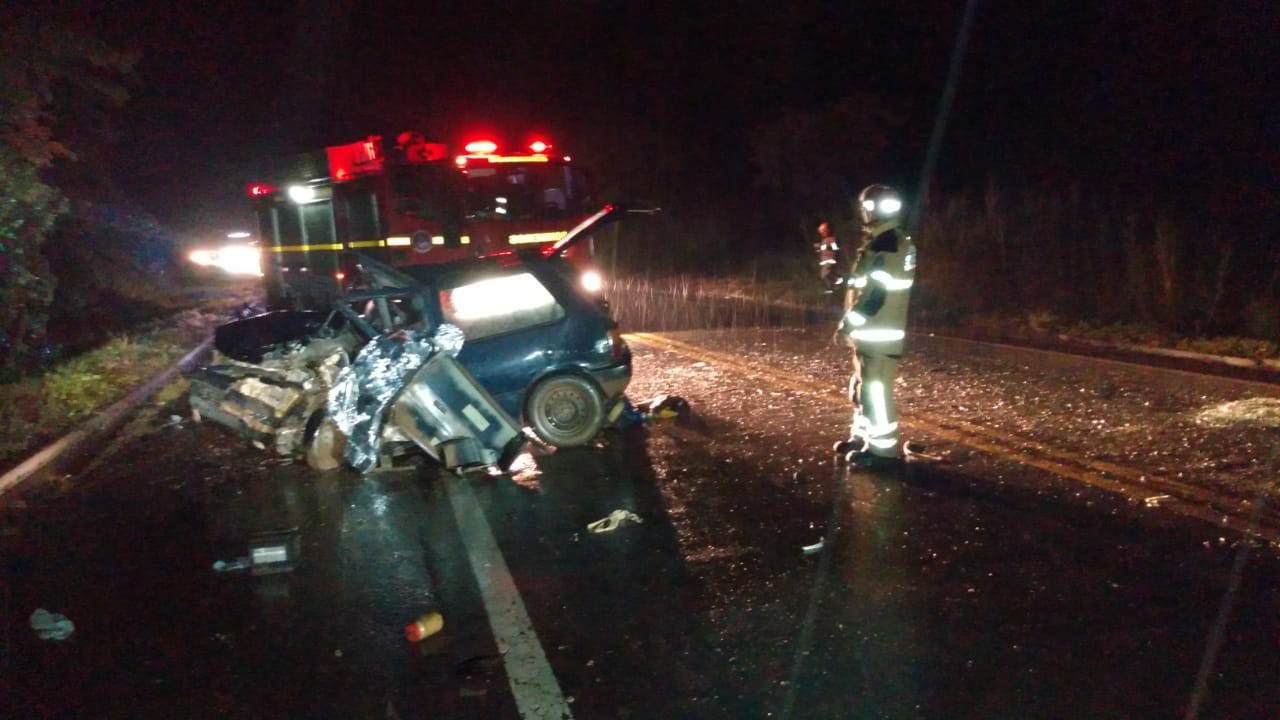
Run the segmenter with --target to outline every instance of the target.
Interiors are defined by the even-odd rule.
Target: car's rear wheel
[[[560,448],[580,446],[589,442],[602,428],[606,416],[604,399],[600,390],[591,380],[575,375],[558,375],[539,382],[530,393],[526,405],[526,419],[539,438],[551,445]]]

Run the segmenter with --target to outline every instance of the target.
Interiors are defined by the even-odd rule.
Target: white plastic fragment
[[[250,558],[246,557],[241,557],[230,561],[222,560],[218,560],[213,563],[212,568],[215,572],[222,573],[240,571],[250,569],[252,565]]]
[[[825,545],[825,541],[824,538],[820,538],[817,543],[801,547],[804,555],[813,555],[821,552]]]
[[[1163,501],[1172,499],[1170,495],[1164,494],[1147,497],[1144,501],[1146,507],[1158,507]]]
[[[51,613],[43,608],[37,608],[30,617],[30,625],[40,639],[48,641],[60,641],[65,640],[71,636],[75,629],[74,623],[66,617],[60,614]]]
[[[586,526],[587,530],[592,533],[602,533],[611,532],[615,530],[619,527],[626,524],[639,524],[643,522],[641,518],[634,513],[623,509],[619,509],[612,512],[606,517],[591,523]]]

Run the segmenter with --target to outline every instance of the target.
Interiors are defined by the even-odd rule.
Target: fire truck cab
[[[258,215],[268,305],[274,308],[326,308],[343,289],[352,269],[343,265],[352,250],[394,267],[439,263],[492,254],[521,247],[553,245],[595,210],[587,179],[567,155],[555,154],[545,141],[537,140],[518,153],[500,153],[497,143],[487,140],[467,142],[463,153],[451,157],[445,144],[426,141],[420,133],[404,132],[387,148],[380,135],[296,157],[281,167],[275,184],[253,184],[247,189]],[[600,278],[590,266],[593,243],[583,242],[566,255],[584,271],[584,284],[597,284]]]

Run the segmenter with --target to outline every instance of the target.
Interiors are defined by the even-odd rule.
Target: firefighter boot
[[[854,434],[847,440],[836,442],[833,446],[833,450],[836,455],[838,460],[847,460],[852,457],[866,453],[868,446],[868,442],[865,436],[860,434]]]
[[[900,469],[906,464],[906,458],[902,456],[888,456],[876,455],[870,452],[865,451],[861,452],[849,452],[844,461],[851,466],[870,471],[895,471]]]

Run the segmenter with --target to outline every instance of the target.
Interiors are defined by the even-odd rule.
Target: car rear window
[[[565,317],[565,311],[552,294],[534,275],[525,272],[481,279],[439,291],[440,304],[445,320],[460,327],[468,340],[472,340],[507,333],[552,322]]]

